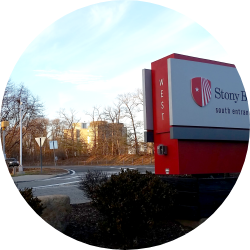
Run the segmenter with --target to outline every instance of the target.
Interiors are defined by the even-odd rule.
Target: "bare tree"
[[[91,120],[89,128],[89,143],[90,153],[95,154],[93,155],[101,154],[105,154],[105,144],[107,143],[106,132],[106,124],[104,120],[103,114],[100,107],[95,107],[94,105],[92,112],[85,112],[85,114],[91,117]]]
[[[22,131],[24,140],[23,141],[25,147],[28,142],[25,142],[25,139],[34,138],[35,134],[42,135],[45,130],[44,128],[45,124],[42,118],[44,117],[43,112],[43,104],[39,101],[38,97],[35,98],[26,87],[22,84],[17,86],[9,80],[6,87],[3,98],[1,112],[1,121],[5,120],[9,121],[9,126],[6,131],[6,153],[8,157],[13,155],[17,156],[19,151],[20,135],[20,102],[22,102],[22,119],[23,127]],[[24,158],[25,156],[25,149],[24,151]]]
[[[138,138],[138,141],[140,141],[141,148],[143,149],[144,153],[146,152],[148,154],[154,154],[154,143],[150,142],[146,143],[145,141],[144,143],[144,138],[143,138],[141,133],[139,134],[140,138]],[[135,103],[137,103],[138,107],[139,107],[140,111],[143,111],[143,94],[142,89],[138,89],[140,88],[136,89],[134,93],[132,94],[134,99]]]
[[[136,120],[137,114],[141,111],[139,105],[139,104],[134,97],[134,93],[126,93],[124,94],[118,95],[118,99],[122,104],[122,108],[123,116],[129,120],[128,126],[128,138],[130,141],[131,146],[134,150],[136,154],[139,154],[139,150],[138,135],[139,134],[138,129],[142,126],[142,122]]]
[[[36,141],[35,142],[35,138],[40,137],[47,137],[47,129],[49,121],[48,119],[44,118],[38,118],[32,121],[33,125],[33,129],[28,132],[30,133],[24,133],[23,140],[23,158],[24,162],[28,162],[33,161],[33,162],[39,159],[39,147]],[[44,153],[46,153],[46,148],[47,150],[46,142],[43,147]],[[25,127],[24,126],[23,131],[25,131]],[[46,157],[46,155],[43,156]]]
[[[57,141],[58,149],[55,150],[55,156],[57,156],[59,158],[63,159],[66,157],[65,150],[63,146],[64,138],[64,133],[65,125],[61,119],[57,118],[56,118],[49,121],[47,133],[48,135],[48,139],[53,141]],[[54,157],[54,151],[50,150],[49,154],[50,159],[53,159]],[[49,143],[48,141],[47,143]],[[53,154],[53,158],[52,156]]]
[[[58,118],[54,118],[56,119],[50,120],[50,124],[51,128],[50,129],[52,133],[53,138],[59,138],[63,136],[63,131],[64,127],[63,126],[63,122]]]
[[[134,99],[135,103],[137,103],[138,106],[140,106],[142,112],[143,104],[143,94],[142,89],[138,88],[139,89],[135,89],[137,90],[132,94]]]
[[[123,117],[122,108],[122,102],[118,101],[120,102],[114,103],[114,107],[105,107],[103,113],[104,119],[109,122],[109,128],[108,128],[110,136],[109,137],[109,148],[110,148],[109,152],[113,155],[121,155],[119,154],[126,152],[125,148],[127,145],[126,140],[127,134],[125,133],[125,129],[122,122],[121,124],[120,121]]]
[[[78,129],[76,129],[77,126],[80,120],[77,116],[77,112],[71,108],[69,113],[66,112],[65,109],[61,109],[60,111],[59,109],[59,115],[62,121],[64,134],[62,141],[63,147],[64,147],[67,158],[71,156],[75,157],[77,152],[81,152],[85,147],[86,149],[86,143],[85,139],[81,137]]]

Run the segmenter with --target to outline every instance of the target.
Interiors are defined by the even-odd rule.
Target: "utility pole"
[[[22,159],[22,105],[21,96],[20,98],[20,153],[19,168],[19,172],[23,172]]]

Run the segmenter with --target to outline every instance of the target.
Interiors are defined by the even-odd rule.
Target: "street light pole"
[[[19,164],[20,162],[19,168],[19,172],[23,172],[22,159],[22,106],[21,97],[20,99],[20,157]]]
[[[3,141],[2,140],[3,144],[3,151],[4,157],[6,160],[5,145],[5,129],[9,126],[9,122],[7,121],[2,121],[1,124],[2,131],[2,135]]]

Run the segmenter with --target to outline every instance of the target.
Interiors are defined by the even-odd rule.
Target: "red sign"
[[[201,107],[202,107],[206,106],[209,102],[211,98],[211,81],[208,80],[208,79],[200,77],[196,77],[191,80],[191,93],[193,98],[197,105],[198,105]]]
[[[240,172],[244,162],[248,146],[249,130],[245,125],[240,128],[236,126],[239,123],[235,123],[230,127],[226,126],[229,120],[229,113],[234,116],[236,121],[243,118],[243,114],[249,115],[249,110],[245,111],[239,106],[247,101],[246,95],[243,88],[238,89],[239,75],[235,78],[232,85],[226,89],[221,86],[216,77],[211,77],[208,73],[202,75],[203,71],[201,69],[201,77],[197,77],[197,72],[193,73],[189,70],[183,74],[175,70],[174,66],[181,62],[190,62],[199,63],[200,68],[207,66],[215,72],[215,67],[224,76],[225,72],[232,71],[228,69],[235,69],[234,65],[203,59],[176,54],[173,54],[151,63],[153,126],[155,152],[155,174],[197,174],[220,173],[233,173]],[[200,115],[205,113],[205,122],[207,122],[207,113],[209,118],[207,127],[202,124]],[[165,154],[157,151],[158,147],[164,145],[167,149]],[[222,124],[218,123],[216,115],[223,115]],[[235,108],[228,105],[239,105]],[[211,122],[217,126],[209,126]],[[225,67],[219,69],[216,65]],[[224,102],[228,111],[224,112],[225,107]],[[206,110],[198,107],[206,107]],[[187,101],[191,100],[187,106]],[[227,75],[222,79],[226,79]]]

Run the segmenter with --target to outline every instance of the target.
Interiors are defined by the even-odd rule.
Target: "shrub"
[[[84,191],[84,193],[87,198],[92,199],[92,198],[94,194],[94,190],[102,184],[108,180],[108,178],[107,173],[101,171],[95,170],[91,171],[89,169],[86,175],[81,177],[81,180],[78,185],[78,188]]]
[[[41,200],[36,197],[33,196],[33,192],[32,188],[24,188],[23,190],[19,189],[20,192],[23,197],[33,210],[39,215],[41,215],[43,211],[46,208],[41,204]]]
[[[123,170],[117,175],[112,175],[110,179],[94,187],[90,192],[93,192],[90,196],[93,205],[104,216],[104,220],[100,224],[104,232],[108,232],[108,237],[113,237],[123,249],[131,248],[135,246],[137,237],[153,226],[157,222],[170,215],[170,209],[173,204],[173,195],[176,193],[170,188],[169,184],[165,183],[158,177],[150,172],[146,172],[146,174],[141,174],[136,170]]]

